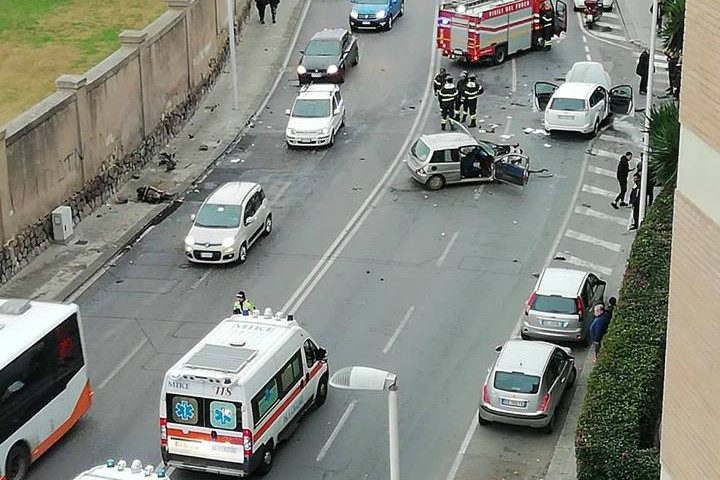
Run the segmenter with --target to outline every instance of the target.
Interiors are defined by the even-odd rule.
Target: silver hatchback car
[[[591,272],[559,268],[546,268],[540,276],[526,304],[521,333],[523,339],[540,339],[552,341],[569,341],[580,342],[586,345],[588,330],[593,318],[593,306],[599,303],[603,303],[606,283]]]
[[[494,364],[490,367],[482,389],[479,407],[479,424],[484,425],[494,422],[544,429],[545,433],[552,433],[556,410],[564,394],[575,382],[577,375],[574,358],[569,348],[540,341],[529,341],[514,339],[497,348],[500,352]]]

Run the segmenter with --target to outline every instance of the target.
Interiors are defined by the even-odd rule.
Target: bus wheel
[[[263,476],[267,475],[271,471],[273,463],[274,457],[274,449],[271,443],[264,447],[264,452],[262,458],[262,462],[257,471],[258,475]]]
[[[23,480],[27,474],[31,461],[29,452],[26,446],[22,444],[15,444],[10,450],[7,457],[5,469],[8,480]]]

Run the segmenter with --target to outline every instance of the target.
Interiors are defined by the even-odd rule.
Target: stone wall
[[[0,129],[0,245],[0,284],[5,282],[49,246],[52,238],[50,212],[60,204],[72,207],[74,224],[78,222],[111,197],[136,172],[158,153],[192,116],[200,101],[213,85],[227,57],[226,0],[167,0],[169,10],[142,31],[125,31],[120,36],[121,48],[83,75],[63,75],[57,79],[57,91]],[[249,11],[250,0],[236,0],[237,25],[241,26]]]

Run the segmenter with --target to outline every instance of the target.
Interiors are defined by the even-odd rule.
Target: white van
[[[266,309],[263,316],[257,309],[249,316],[235,315],[224,320],[166,372],[163,384],[159,409],[162,457],[166,464],[176,468],[244,477],[254,472],[265,474],[270,471],[276,446],[292,433],[304,413],[323,404],[327,396],[328,376],[327,354],[292,317]]]

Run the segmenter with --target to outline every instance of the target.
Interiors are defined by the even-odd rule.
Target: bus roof
[[[0,370],[6,366],[29,347],[38,341],[63,321],[78,311],[78,305],[39,301],[33,301],[21,299],[0,299]]]
[[[223,320],[175,364],[167,373],[174,375],[205,375],[212,378],[230,377],[241,383],[276,354],[293,336],[305,331],[295,322],[284,316],[261,315],[253,316],[234,315]]]

